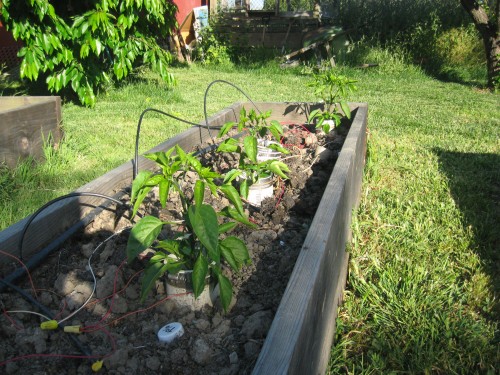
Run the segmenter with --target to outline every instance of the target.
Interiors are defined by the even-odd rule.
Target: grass
[[[366,69],[342,68],[343,72],[359,81],[359,90],[353,99],[369,103],[369,148],[361,202],[354,219],[348,285],[337,323],[337,332],[329,366],[329,373],[369,374],[374,373],[497,373],[500,369],[499,296],[498,221],[500,155],[499,150],[500,108],[499,96],[469,85],[442,82],[427,76],[401,59],[379,50],[379,67]],[[16,171],[2,172],[0,185],[12,193],[0,195],[2,206],[2,227],[22,218],[52,197],[68,192],[132,158],[136,124],[142,110],[151,106],[192,121],[203,119],[203,95],[208,84],[215,79],[226,79],[241,87],[256,101],[314,101],[313,94],[303,87],[310,78],[299,70],[283,71],[270,64],[263,69],[227,68],[172,68],[180,83],[174,90],[167,90],[155,77],[146,72],[100,98],[95,109],[85,109],[68,103],[63,108],[65,138],[58,151],[46,151],[50,161],[30,169],[23,164]],[[140,149],[144,151],[184,129],[187,125],[149,114],[144,122]],[[246,100],[243,95],[227,85],[217,84],[212,87],[207,100],[210,115],[235,101]]]

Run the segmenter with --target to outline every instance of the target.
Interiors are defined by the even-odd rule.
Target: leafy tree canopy
[[[148,64],[169,84],[173,84],[174,80],[167,68],[172,56],[158,45],[157,38],[161,36],[165,37],[175,25],[176,6],[170,0],[3,0],[0,11],[1,20],[13,34],[15,39],[22,40],[24,45],[19,54],[22,59],[20,75],[33,81],[44,79],[50,92],[59,92],[64,89],[72,90],[78,97],[81,103],[91,107],[95,104],[97,90],[113,80],[120,80],[126,77],[138,63]]]

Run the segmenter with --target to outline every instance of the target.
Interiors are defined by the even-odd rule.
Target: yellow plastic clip
[[[54,330],[58,328],[58,324],[56,320],[49,320],[44,322],[43,321],[40,325],[40,328],[43,330]]]
[[[77,325],[79,326],[65,326],[64,328],[64,332],[68,333],[72,333],[79,334],[81,333],[81,326]]]
[[[91,367],[93,372],[98,372],[102,368],[103,362],[104,361],[101,360],[94,362]]]

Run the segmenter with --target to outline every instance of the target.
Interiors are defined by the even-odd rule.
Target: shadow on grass
[[[464,224],[471,227],[474,235],[474,246],[484,265],[486,271],[491,277],[495,294],[499,296],[500,290],[500,232],[499,228],[500,216],[500,155],[483,153],[468,153],[454,152],[437,148],[433,151],[438,155],[440,168],[448,178],[452,195],[457,205],[463,214],[465,219]],[[494,320],[500,317],[500,305],[497,301]]]

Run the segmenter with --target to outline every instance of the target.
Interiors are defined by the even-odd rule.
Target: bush
[[[386,1],[372,0],[337,0],[337,7],[333,10],[337,15],[337,21],[344,28],[353,30],[352,34],[359,37],[363,35],[371,37],[376,36],[382,43],[391,42],[396,38],[400,37],[401,33],[411,33],[417,25],[430,24],[434,15],[438,18],[445,29],[452,27],[459,26],[468,21],[467,15],[463,10],[458,0],[390,0]]]
[[[21,39],[24,45],[19,54],[22,59],[20,71],[21,77],[34,81],[44,79],[48,89],[52,92],[67,90],[75,92],[81,103],[90,106],[95,105],[97,91],[114,80],[120,80],[127,76],[139,62],[149,64],[168,84],[173,84],[173,78],[166,68],[171,61],[170,54],[158,46],[157,36],[167,36],[175,23],[175,5],[168,0],[96,0],[91,2],[47,0],[3,0],[3,5],[0,10],[3,22],[17,40]]]

